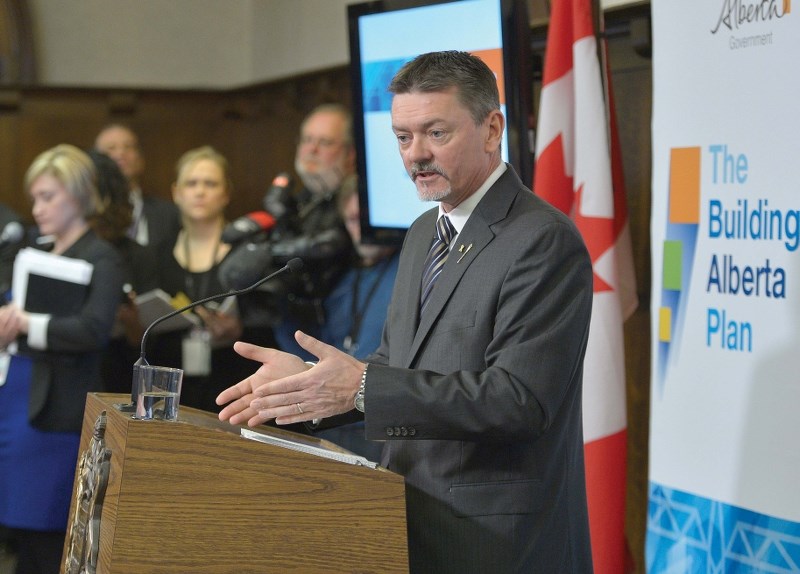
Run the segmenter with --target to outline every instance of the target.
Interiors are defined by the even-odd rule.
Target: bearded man
[[[322,104],[308,114],[301,124],[295,159],[295,169],[304,186],[299,193],[288,199],[284,215],[272,231],[270,251],[276,269],[295,257],[302,258],[305,265],[301,274],[293,274],[283,281],[277,298],[285,308],[274,332],[279,346],[285,350],[307,355],[297,344],[293,335],[297,329],[305,329],[317,334],[325,321],[323,301],[332,288],[349,268],[355,256],[354,247],[337,208],[337,197],[345,181],[355,176],[355,152],[352,136],[352,116],[347,108],[339,104]]]

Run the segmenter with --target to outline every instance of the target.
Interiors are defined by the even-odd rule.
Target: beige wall
[[[48,86],[104,86],[166,88],[232,88],[343,65],[349,61],[346,19],[346,7],[349,0],[28,0],[33,24],[39,85]]]
[[[39,86],[126,87],[180,89],[203,88],[232,88],[251,85],[345,65],[349,62],[349,44],[347,28],[347,5],[364,0],[28,0],[34,32]],[[636,3],[641,0],[600,0],[605,9]],[[528,0],[531,5],[545,0]]]
[[[253,25],[254,31],[252,49],[253,61],[251,67],[253,80],[257,81],[281,78],[349,64],[349,41],[347,27],[347,4],[359,3],[364,0],[249,0],[253,6]]]

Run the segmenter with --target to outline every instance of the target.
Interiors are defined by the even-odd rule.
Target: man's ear
[[[493,152],[500,147],[502,140],[505,124],[505,118],[499,110],[493,110],[485,120],[488,128],[485,143],[485,148],[487,152]]]

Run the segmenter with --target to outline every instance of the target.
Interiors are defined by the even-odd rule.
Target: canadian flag
[[[584,365],[583,416],[587,491],[594,566],[596,574],[620,574],[628,567],[628,556],[624,531],[626,466],[626,407],[623,322],[636,309],[637,301],[624,186],[610,87],[605,97],[592,15],[592,0],[552,0],[537,132],[534,192],[572,217],[584,239],[592,260],[594,275],[594,298],[589,340]]]

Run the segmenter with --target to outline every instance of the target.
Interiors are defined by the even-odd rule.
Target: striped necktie
[[[437,233],[434,238],[428,253],[422,278],[420,302],[420,316],[425,308],[436,281],[441,272],[449,254],[449,244],[457,232],[447,217],[444,215],[438,219],[436,226]]]

